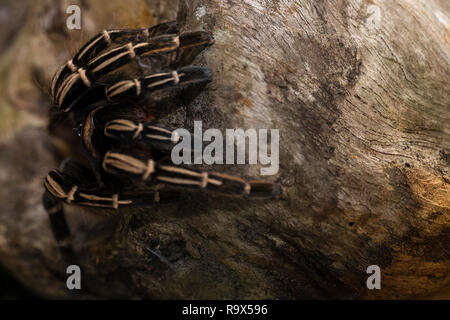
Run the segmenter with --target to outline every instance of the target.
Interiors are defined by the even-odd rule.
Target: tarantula
[[[212,77],[208,68],[187,65],[204,49],[214,43],[213,38],[208,32],[202,31],[179,33],[176,22],[170,22],[157,25],[148,29],[106,30],[95,36],[84,45],[73,58],[58,69],[51,82],[51,95],[55,105],[52,109],[49,126],[50,134],[66,141],[79,159],[63,160],[59,170],[50,171],[44,181],[43,205],[49,216],[52,229],[64,260],[70,265],[77,261],[70,242],[70,233],[64,214],[63,203],[84,206],[108,208],[116,210],[123,207],[145,207],[176,200],[184,188],[203,189],[233,196],[254,197],[273,197],[279,194],[278,186],[262,181],[246,181],[238,177],[215,172],[203,172],[174,165],[164,158],[180,140],[176,132],[155,124],[155,117],[158,113],[171,112],[169,106],[186,105],[201,92]],[[61,128],[69,128],[71,133],[68,137]]]

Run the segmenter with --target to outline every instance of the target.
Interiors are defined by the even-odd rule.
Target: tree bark
[[[317,1],[265,1],[179,0],[178,21],[184,30],[204,29],[213,33],[216,43],[196,60],[196,64],[205,64],[213,70],[214,82],[191,104],[166,121],[192,130],[193,120],[202,120],[204,128],[280,129],[280,169],[278,175],[266,179],[279,182],[283,189],[282,199],[275,201],[247,201],[208,196],[204,194],[187,196],[179,202],[150,210],[132,210],[115,214],[100,210],[70,209],[69,219],[77,251],[80,255],[92,297],[184,298],[195,299],[413,298],[429,296],[450,287],[450,142],[449,101],[450,7],[445,0],[388,1],[331,0]],[[4,207],[0,216],[0,260],[26,284],[44,297],[63,297],[65,293],[65,273],[44,212],[39,203],[42,177],[55,163],[49,154],[43,126],[28,123],[2,139],[0,200]],[[215,166],[214,170],[251,177],[259,176],[260,166]],[[368,290],[366,268],[376,264],[382,269],[382,290]]]

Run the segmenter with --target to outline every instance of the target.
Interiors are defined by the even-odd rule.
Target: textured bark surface
[[[209,65],[215,78],[206,92],[166,121],[191,129],[195,120],[203,120],[203,128],[280,128],[280,172],[271,178],[282,183],[284,194],[280,201],[252,202],[188,194],[181,202],[152,210],[112,213],[72,208],[69,219],[93,297],[190,298],[280,298],[417,298],[443,292],[450,286],[450,119],[450,8],[446,0],[388,1],[329,0],[323,1],[263,1],[181,0],[177,18],[185,30],[204,29],[213,32],[216,42],[196,63]],[[28,10],[40,27],[26,26],[3,54],[1,64],[2,102],[0,112],[6,115],[0,124],[2,136],[0,202],[3,206],[0,216],[0,261],[40,295],[47,297],[64,297],[64,271],[43,210],[40,205],[41,182],[47,171],[56,164],[48,150],[49,141],[44,130],[45,100],[30,80],[45,83],[54,71],[86,37],[105,27],[139,26],[156,23],[155,15],[170,19],[171,8],[144,1],[113,1],[102,7],[87,0],[86,18],[93,23],[80,34],[60,34],[64,27],[54,24],[61,12],[48,17],[55,4],[48,1],[47,12],[39,5]],[[382,268],[382,290],[369,291],[366,287],[366,268],[374,263]],[[259,174],[259,166],[218,166],[217,170],[254,177]]]

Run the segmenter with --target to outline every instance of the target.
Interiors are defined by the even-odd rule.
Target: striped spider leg
[[[67,76],[86,65],[90,59],[114,44],[125,44],[133,40],[143,42],[150,38],[165,34],[174,34],[178,33],[177,23],[174,21],[162,23],[146,29],[114,30],[104,30],[95,36],[90,40],[75,54],[73,58],[59,68],[59,69],[55,74],[52,81],[51,94],[54,98],[56,89]]]
[[[170,153],[172,149],[181,139],[177,132],[156,125],[151,123],[123,118],[115,118],[116,115],[111,115],[111,109],[99,108],[97,116],[104,122],[99,126],[105,130],[97,133],[117,142],[114,146],[118,146],[117,149],[108,150],[96,159],[102,161],[101,169],[109,175],[126,177],[133,181],[139,181],[150,187],[156,184],[164,184],[169,186],[196,189],[201,189],[225,195],[255,198],[268,198],[277,197],[280,191],[277,185],[264,181],[247,181],[241,178],[221,173],[201,171],[175,166],[171,162],[154,157],[154,151],[158,150],[164,154]],[[88,134],[82,138],[92,145],[90,149],[99,149],[99,147],[92,146],[93,137]],[[113,120],[104,120],[106,112]],[[132,143],[140,143],[144,148],[138,148]],[[108,145],[102,141],[103,146]]]
[[[103,87],[98,87],[79,97],[73,101],[72,106],[75,110],[87,105],[92,105],[99,102],[111,103],[136,101],[147,96],[153,100],[158,100],[157,94],[165,90],[172,89],[174,94],[176,90],[182,92],[182,96],[187,98],[193,91],[195,96],[197,91],[201,91],[202,87],[211,81],[212,77],[209,69],[195,66],[180,67],[176,70],[167,70],[135,78],[125,79]],[[164,105],[172,104],[164,100]]]
[[[72,159],[67,159],[61,165],[59,170],[56,169],[49,172],[44,181],[44,185],[46,190],[43,195],[43,204],[45,209],[48,213],[52,230],[56,241],[57,241],[63,261],[69,265],[75,264],[78,265],[78,259],[73,249],[70,231],[64,213],[63,204],[73,204],[87,207],[108,208],[114,210],[125,207],[150,207],[156,204],[164,203],[168,203],[180,197],[180,193],[172,190],[142,189],[133,190],[132,192],[126,191],[120,193],[99,189],[92,172],[76,161]]]
[[[124,66],[140,57],[147,57],[151,58],[153,69],[152,71],[157,72],[166,69],[172,65],[181,65],[180,57],[186,56],[193,52],[197,53],[213,43],[213,40],[209,33],[201,31],[182,33],[181,35],[173,34],[167,34],[149,38],[144,41],[138,36],[129,40],[126,44],[105,50],[100,50],[100,54],[84,61],[79,61],[84,63],[79,66],[73,66],[73,59],[67,65],[62,66],[55,76],[52,82],[52,94],[55,104],[59,106],[65,112],[70,111],[74,106],[76,100],[86,92],[94,91],[94,96],[98,96],[98,92],[104,91],[103,85],[97,83],[98,80]],[[104,41],[95,41],[87,49],[91,50]],[[78,53],[76,57],[83,53],[82,57],[88,56],[84,51],[86,48]],[[97,36],[105,38],[109,31],[105,31],[103,35]],[[173,76],[177,79],[177,71],[173,70]],[[67,68],[71,70],[71,73],[67,74]],[[183,60],[184,65],[187,61]],[[121,31],[115,31],[120,34]],[[143,31],[135,31],[138,33]]]
[[[174,187],[204,190],[231,196],[239,197],[260,198],[274,198],[278,196],[280,192],[278,185],[269,182],[257,180],[253,181],[247,181],[242,178],[221,173],[194,170],[168,164],[163,161],[159,162],[153,160],[153,159],[135,155],[130,155],[129,150],[111,150],[105,155],[102,166],[105,171],[113,175],[120,175],[141,180],[145,183],[150,186],[160,183]]]
[[[270,182],[260,181],[246,181],[238,177],[215,172],[203,172],[176,166],[163,160],[154,158],[155,149],[167,155],[180,140],[176,132],[147,122],[122,118],[116,118],[112,108],[105,108],[99,107],[90,113],[86,121],[85,128],[89,125],[89,130],[83,130],[82,139],[86,149],[90,151],[92,157],[101,162],[101,170],[113,177],[120,176],[125,177],[135,182],[139,181],[150,187],[156,184],[164,184],[172,186],[206,190],[232,196],[240,196],[254,198],[266,198],[277,197],[280,191],[277,185]],[[107,150],[107,146],[117,146],[117,149]],[[105,143],[106,138],[118,143]],[[137,144],[141,144],[141,148],[137,148]]]

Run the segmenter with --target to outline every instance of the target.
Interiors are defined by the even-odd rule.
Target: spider
[[[51,82],[51,95],[54,105],[50,111],[49,133],[65,142],[76,156],[63,161],[59,169],[51,170],[44,180],[43,205],[49,216],[51,227],[64,261],[68,264],[78,264],[71,243],[70,231],[65,218],[63,204],[105,208],[116,210],[126,207],[150,207],[158,204],[175,201],[186,188],[209,191],[237,197],[262,198],[276,197],[280,193],[276,184],[262,181],[247,181],[238,177],[216,172],[206,172],[173,165],[166,157],[181,138],[175,132],[155,123],[155,115],[172,112],[170,106],[188,105],[213,78],[208,68],[189,65],[198,54],[214,42],[209,32],[201,31],[180,33],[175,22],[166,22],[147,29],[106,30],[93,37],[76,53],[74,57],[58,69]]]

